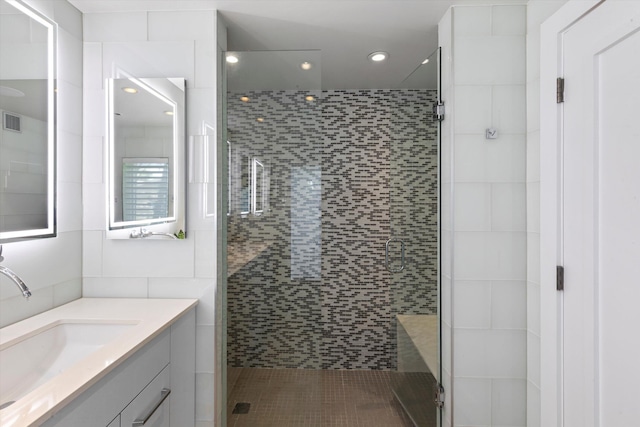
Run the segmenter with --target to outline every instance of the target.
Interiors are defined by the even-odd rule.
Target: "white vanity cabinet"
[[[170,413],[171,391],[170,364],[154,379],[120,414],[120,426],[143,427],[170,427]]]
[[[88,426],[123,427],[193,427],[195,423],[195,309],[191,309],[169,327],[154,338],[94,385],[82,393],[42,425],[45,427],[84,427]]]

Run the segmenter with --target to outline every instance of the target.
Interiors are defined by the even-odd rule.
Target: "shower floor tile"
[[[290,369],[242,368],[228,399],[228,427],[412,427],[413,424],[393,395],[392,384],[392,372],[385,371],[310,370]],[[237,403],[251,403],[249,414],[232,414],[233,409]]]

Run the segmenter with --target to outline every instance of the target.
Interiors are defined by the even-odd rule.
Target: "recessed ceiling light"
[[[422,63],[423,65],[429,63],[429,58],[426,58]]]
[[[373,52],[368,55],[368,59],[374,62],[380,62],[386,60],[389,56],[390,55],[386,52],[382,51],[376,51],[378,52]]]
[[[130,87],[125,87],[121,89],[126,93],[135,94],[139,91],[137,89]]]
[[[305,100],[308,101],[313,101],[316,99],[313,96],[309,95],[305,97]]]
[[[264,122],[264,118],[260,117],[256,119],[257,121],[261,123]]]
[[[164,111],[164,115],[165,114],[169,116],[173,116],[174,114],[174,112],[169,110],[168,111]]]
[[[302,63],[301,62],[300,66],[302,70],[310,70],[313,66],[311,62],[306,61]]]
[[[242,96],[241,98],[240,96],[240,100],[243,102],[249,102],[250,100],[250,98],[246,96]]]
[[[233,55],[227,55],[226,57],[226,61],[229,63],[237,63],[239,61],[238,57],[237,57]]]

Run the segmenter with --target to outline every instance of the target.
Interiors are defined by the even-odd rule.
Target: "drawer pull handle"
[[[171,393],[171,390],[167,388],[163,388],[161,391],[160,399],[154,404],[149,412],[146,416],[137,419],[133,421],[132,427],[140,427],[144,426]]]

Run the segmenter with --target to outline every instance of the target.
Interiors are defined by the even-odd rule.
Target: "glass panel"
[[[411,426],[410,410],[399,386],[408,378],[411,396],[427,413],[429,427],[437,422],[431,387],[438,377],[438,126],[430,115],[437,98],[436,84],[406,82],[396,89],[345,90],[320,88],[320,52],[297,51],[293,52],[226,52],[238,60],[227,64],[227,126],[223,150],[229,150],[228,181],[229,208],[227,234],[227,415],[230,422],[304,425],[310,417],[329,425]],[[419,355],[413,366],[398,356],[405,343],[399,343],[397,315],[428,317],[435,332],[430,348],[437,362],[427,362]],[[401,271],[392,274],[385,266],[385,243],[388,239],[388,268]],[[277,412],[260,410],[277,407]]]
[[[403,98],[392,118],[390,207],[391,205],[391,241],[388,247],[388,267],[391,271],[392,293],[392,306],[397,336],[397,372],[394,392],[416,426],[439,426],[439,412],[433,402],[435,387],[440,377],[439,324],[439,247],[438,243],[439,227],[439,122],[434,119],[432,111],[439,98],[438,81],[439,51],[436,51],[408,77],[402,82],[400,92]]]
[[[225,144],[229,152],[229,214],[227,218],[227,327],[228,387],[230,393],[239,374],[263,377],[272,373],[285,375],[289,369],[317,370],[321,368],[322,331],[321,290],[321,242],[322,120],[320,98],[320,53],[316,51],[268,52],[227,52],[239,58],[235,64],[227,63],[227,124]],[[251,403],[254,412],[257,402],[250,396],[231,396],[230,403]],[[306,61],[314,64],[310,71],[301,70],[300,64]],[[232,418],[233,405],[227,414]]]

